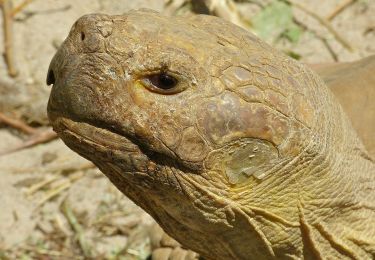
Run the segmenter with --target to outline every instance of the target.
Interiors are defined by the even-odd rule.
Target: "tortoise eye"
[[[141,79],[141,83],[151,91],[161,94],[175,94],[184,90],[184,87],[180,84],[179,83],[179,78],[181,77],[177,77],[173,74],[169,72],[159,72],[154,74],[148,75]]]
[[[148,77],[148,78],[150,82],[153,86],[162,90],[169,90],[173,88],[177,85],[178,81],[175,77],[166,73],[158,73],[160,74],[155,74]]]

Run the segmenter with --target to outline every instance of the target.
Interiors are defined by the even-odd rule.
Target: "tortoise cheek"
[[[235,94],[231,93],[224,93],[216,99],[208,101],[199,108],[198,114],[198,124],[208,141],[214,146],[221,146],[229,142],[242,138],[254,138],[268,141],[276,146],[280,145],[287,137],[289,133],[289,125],[288,118],[279,116],[277,111],[261,103],[251,103],[243,100]]]

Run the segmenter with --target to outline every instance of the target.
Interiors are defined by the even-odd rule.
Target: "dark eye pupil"
[[[159,76],[159,80],[162,86],[164,86],[168,88],[173,87],[176,83],[176,79],[166,74],[162,74]]]
[[[160,73],[162,74],[153,75],[155,76],[150,77],[150,79],[153,85],[158,88],[166,90],[170,89],[176,86],[177,84],[177,79],[172,76],[165,73]]]

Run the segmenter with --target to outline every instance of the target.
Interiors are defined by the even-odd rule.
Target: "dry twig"
[[[334,9],[326,18],[329,22],[330,21],[335,18],[338,14],[345,10],[345,9],[356,1],[357,0],[346,0],[343,2]]]
[[[40,200],[37,204],[37,208],[38,208],[48,201],[60,194],[63,191],[71,187],[72,184],[76,181],[84,176],[85,175],[81,172],[79,172],[79,173],[71,175],[68,180],[63,181],[60,185],[55,188],[48,191],[45,197]]]
[[[337,62],[339,61],[338,55],[335,52],[333,48],[332,48],[327,40],[328,39],[322,38],[324,37],[319,37],[322,42],[328,51],[334,61]]]
[[[59,251],[53,250],[44,249],[36,247],[25,245],[21,247],[21,249],[26,251],[35,253],[35,254],[40,256],[41,257],[37,259],[46,259],[42,257],[42,256],[54,258],[54,257],[59,259],[66,258],[70,258],[73,256],[71,255],[64,254],[64,253]]]
[[[54,181],[58,179],[59,177],[58,175],[54,175],[53,177],[47,178],[40,182],[35,184],[28,188],[28,190],[26,192],[27,195],[31,195],[33,194],[47,185]]]
[[[61,210],[65,217],[75,233],[80,247],[85,258],[90,258],[92,254],[90,248],[87,243],[84,236],[82,227],[79,223],[73,211],[68,204],[66,198],[61,205]]]
[[[336,40],[342,44],[345,48],[351,51],[353,51],[354,50],[352,46],[335,30],[329,22],[329,21],[308,9],[302,5],[294,1],[288,0],[282,0],[291,5],[292,5],[306,13],[315,19],[322,25],[334,36]]]
[[[3,23],[4,39],[4,43],[5,55],[4,53],[6,64],[7,62],[8,74],[9,76],[14,77],[18,75],[18,72],[15,66],[14,60],[13,43],[13,33],[12,28],[13,30],[12,8],[12,1],[10,0],[3,0],[1,4],[1,6],[3,14]]]
[[[10,126],[23,132],[27,134],[34,134],[38,131],[35,128],[31,127],[22,121],[17,119],[11,118],[0,112],[0,122],[2,122]]]
[[[11,13],[12,17],[13,17],[18,13],[24,9],[27,5],[33,1],[34,0],[24,0],[23,2],[18,5],[18,6],[13,9]]]
[[[56,138],[57,138],[57,134],[51,128],[43,131],[39,131],[33,135],[27,140],[19,145],[8,150],[0,152],[0,156],[8,154],[27,148],[43,143],[50,141]]]
[[[37,172],[42,174],[45,173],[56,173],[67,172],[71,173],[79,171],[85,171],[83,170],[93,169],[96,167],[93,163],[89,162],[78,164],[74,162],[65,164],[58,163],[55,165],[50,166],[46,166],[42,168],[39,166],[35,167],[19,168],[8,168],[10,172],[17,174],[22,173],[26,173]],[[48,180],[46,179],[34,185],[40,185],[44,186],[41,184],[45,182]],[[44,184],[47,185],[48,183]]]
[[[61,184],[61,185],[56,188],[49,191],[45,197],[40,200],[37,204],[37,208],[41,207],[44,204],[48,201],[60,194],[63,191],[67,189],[71,186],[71,182],[70,181],[66,181]]]

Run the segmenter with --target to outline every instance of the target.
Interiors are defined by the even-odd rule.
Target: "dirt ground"
[[[71,152],[60,140],[56,139],[52,141],[15,152],[0,155],[0,259],[146,259],[150,252],[148,233],[152,220],[148,215],[117,191],[101,173],[89,162]],[[50,0],[33,0],[13,17],[13,50],[16,68],[18,72],[17,77],[9,77],[5,60],[0,58],[0,112],[11,118],[21,120],[42,131],[48,128],[46,108],[50,88],[45,85],[46,74],[50,60],[58,47],[66,36],[75,20],[84,14],[96,12],[115,14],[121,14],[131,9],[145,7],[168,13],[179,12],[169,6],[167,11],[163,0],[125,0],[121,1],[99,0],[64,1]],[[298,26],[303,32],[298,35],[298,41],[276,36],[281,32],[274,31],[266,40],[281,50],[307,63],[316,63],[352,61],[375,53],[375,0],[360,0],[356,1],[338,0],[314,1],[298,1],[299,5],[292,6],[293,24]],[[4,123],[0,120],[0,152],[7,151],[27,141],[30,136]],[[239,15],[247,19],[254,17],[263,10],[270,1],[247,1],[236,4]],[[347,2],[353,2],[329,20],[339,6]],[[3,35],[1,30],[0,43],[0,50],[4,51]],[[13,6],[16,7],[24,1],[13,1]],[[0,28],[4,28],[1,18]]]

